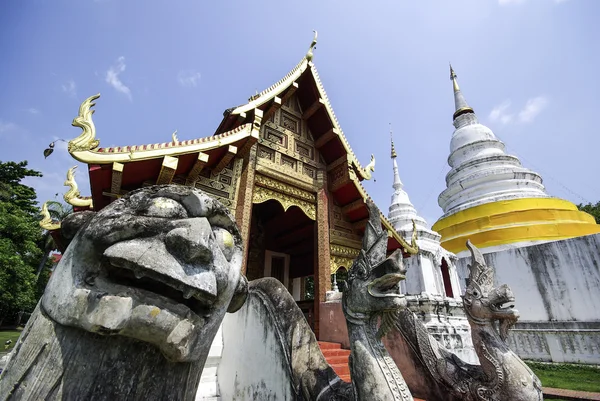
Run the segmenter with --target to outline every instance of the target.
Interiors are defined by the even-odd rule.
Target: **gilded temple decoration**
[[[316,30],[314,30],[314,37],[312,41],[308,51],[307,50],[306,58],[309,62],[312,61],[313,55],[313,50],[317,47],[315,47],[317,43],[317,38],[318,34]]]
[[[369,180],[370,180],[372,176],[372,172],[376,171],[375,170],[375,158],[373,154],[371,154],[371,159],[368,165],[360,170],[361,175],[364,179]]]
[[[49,231],[56,230],[60,228],[61,226],[60,222],[57,222],[53,221],[50,215],[48,208],[48,203],[51,201],[48,201],[43,204],[41,212],[43,218],[41,219],[39,223],[40,227]]]
[[[330,244],[330,251],[331,255],[335,255],[349,258],[353,259],[357,257],[359,255],[360,251],[359,249],[349,247],[341,245],[334,244]]]
[[[330,272],[331,274],[335,274],[339,269],[343,267],[347,270],[349,270],[354,260],[354,258],[349,258],[340,256],[332,255],[330,257]]]
[[[300,199],[310,203],[316,203],[316,198],[314,194],[304,190],[283,183],[262,175],[255,175],[255,181],[256,185],[280,192],[284,194],[292,196]]]
[[[283,193],[278,192],[270,189],[258,186],[255,186],[253,193],[252,203],[256,204],[265,202],[269,200],[275,200],[279,202],[286,212],[291,206],[296,206],[302,210],[311,220],[316,220],[316,206],[308,202]]]
[[[72,125],[80,128],[84,131],[78,137],[69,141],[68,146],[69,152],[85,151],[97,148],[99,144],[99,140],[95,139],[95,126],[92,119],[92,115],[95,111],[90,108],[95,105],[94,101],[100,97],[100,93],[95,95],[91,96],[81,103],[79,110],[79,115],[73,119]]]
[[[87,198],[81,198],[79,189],[74,177],[75,170],[78,166],[74,166],[68,170],[67,174],[67,178],[63,185],[70,187],[70,188],[63,196],[64,200],[69,204],[73,206],[82,207],[88,207],[93,210],[93,202],[91,197]]]

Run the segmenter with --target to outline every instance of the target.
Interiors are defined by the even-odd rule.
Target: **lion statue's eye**
[[[234,249],[234,239],[231,233],[223,228],[215,227],[213,231],[216,241],[220,248],[227,261],[230,261],[233,255]]]
[[[185,209],[181,204],[174,200],[169,198],[162,197],[158,197],[151,200],[143,212],[144,215],[151,217],[174,218],[184,218],[188,217],[187,211]]]

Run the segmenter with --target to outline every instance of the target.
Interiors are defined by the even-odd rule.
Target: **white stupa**
[[[455,110],[453,116],[454,132],[451,141],[448,162],[451,168],[446,177],[447,188],[439,195],[438,201],[445,214],[431,227],[441,235],[444,248],[455,253],[466,252],[465,240],[470,239],[478,248],[494,247],[501,249],[524,246],[529,244],[576,237],[600,232],[600,226],[595,224],[593,217],[578,210],[574,203],[549,196],[542,183],[542,177],[537,173],[522,166],[518,158],[505,153],[505,146],[488,127],[480,124],[475,113],[466,101],[458,85],[454,70],[450,66],[450,77],[453,83]]]

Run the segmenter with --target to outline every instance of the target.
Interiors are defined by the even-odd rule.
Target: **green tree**
[[[585,212],[590,214],[591,215],[595,218],[597,224],[600,224],[600,201],[599,201],[595,204],[590,203],[583,205],[585,204],[581,204],[577,205],[578,209]]]
[[[34,189],[21,183],[25,177],[41,177],[41,173],[27,168],[27,162],[0,162],[0,326],[6,318],[17,315],[20,311],[33,309],[37,301],[36,280],[35,272],[43,253],[40,247],[42,239],[42,230],[39,226],[39,209],[36,205],[36,195]]]

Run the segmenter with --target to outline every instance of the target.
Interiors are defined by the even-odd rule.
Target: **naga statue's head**
[[[500,336],[504,341],[511,326],[515,324],[519,317],[519,313],[514,307],[515,298],[510,288],[505,284],[498,287],[494,287],[494,271],[492,267],[487,266],[482,254],[469,240],[466,245],[470,249],[472,257],[472,264],[468,265],[470,270],[468,283],[463,300],[465,311],[472,322],[476,324],[493,324],[497,321],[500,321]]]
[[[405,270],[402,259],[402,251],[399,249],[386,258],[386,254],[388,238],[387,233],[382,230],[378,207],[369,199],[367,203],[370,215],[364,233],[362,249],[349,270],[347,280],[343,289],[343,306],[346,316],[363,319],[382,312],[390,312],[406,306],[406,300],[400,290],[400,281],[405,278]]]
[[[197,189],[173,185],[149,187],[134,191],[117,200],[97,213],[89,212],[87,220],[75,235],[56,270],[53,274],[42,299],[42,309],[57,323],[104,335],[125,336],[153,344],[171,361],[198,361],[205,357],[226,311],[235,311],[244,303],[247,293],[247,282],[240,270],[243,256],[241,238],[234,221],[226,208]],[[72,220],[81,222],[83,214],[75,213]],[[63,231],[69,231],[69,220],[63,223]]]

